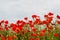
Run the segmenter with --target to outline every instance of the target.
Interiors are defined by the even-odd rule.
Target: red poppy
[[[22,29],[23,28],[16,27],[16,29],[14,31],[17,33],[19,33]]]
[[[34,21],[30,20],[29,19],[28,24],[32,25],[34,23],[32,22]]]
[[[36,32],[35,34],[34,32],[33,36],[37,36]]]
[[[44,30],[39,31],[45,33],[46,32],[45,28]]]
[[[6,26],[8,24],[8,20],[6,20],[5,23]]]
[[[36,19],[34,22],[34,24],[41,24],[41,23],[40,19]]]
[[[31,36],[37,36],[37,34],[35,33],[31,34],[29,35]]]
[[[4,23],[4,20],[1,20],[1,23]]]
[[[12,30],[15,31],[16,29],[16,27],[12,27]]]
[[[23,21],[21,24],[22,27],[27,23]]]
[[[32,24],[30,24],[31,29],[33,27],[35,26]]]
[[[34,27],[32,27],[32,31],[36,32],[36,28]]]
[[[46,33],[40,32],[40,36],[43,37],[45,34]]]
[[[58,15],[57,14],[57,18],[60,19],[60,16]]]
[[[18,24],[22,22],[19,20],[15,23]]]
[[[30,38],[29,40],[34,40],[34,38]]]
[[[28,20],[28,17],[25,17],[24,20]]]
[[[2,26],[1,28],[0,26],[0,30],[3,30]]]
[[[48,29],[52,30],[54,28],[51,26],[49,26]]]
[[[8,36],[8,40],[13,40],[12,36]]]
[[[2,40],[6,40],[6,37],[4,36],[2,36]]]
[[[21,30],[22,30],[22,27],[20,26],[17,27]]]
[[[36,38],[36,40],[41,40],[38,38]]]
[[[51,16],[54,14],[51,12],[49,12],[48,15]]]
[[[56,33],[55,32],[54,36],[57,37],[60,35]]]
[[[46,30],[45,29],[40,31],[40,35],[42,38],[45,34]]]
[[[9,27],[4,28],[6,29],[6,31],[10,30],[7,28]]]
[[[50,17],[46,20],[50,23],[53,19],[53,17]]]
[[[0,21],[0,25],[1,27],[1,23]]]
[[[38,16],[36,15],[32,15],[32,18],[36,18]]]
[[[18,37],[15,35],[13,35],[14,40],[16,38]]]
[[[57,21],[58,24],[60,24],[60,21]]]
[[[40,19],[40,16],[37,16],[36,19]]]
[[[12,30],[15,31],[17,26],[16,24],[12,24],[14,25],[10,25],[12,26]]]
[[[48,24],[50,23],[46,20],[42,21],[43,24]]]
[[[45,18],[48,18],[48,15],[44,15]]]
[[[10,26],[11,27],[15,24],[11,23]]]

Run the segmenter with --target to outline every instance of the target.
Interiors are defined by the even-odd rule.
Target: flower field
[[[24,20],[17,20],[16,23],[9,23],[9,21],[7,20],[0,20],[0,40],[60,40],[60,15],[57,15],[55,21],[53,21],[54,17],[54,14],[52,12],[48,12],[50,13],[44,15],[44,20],[42,20],[41,21],[40,16],[34,14],[33,16],[32,14],[32,19],[28,19],[28,17],[24,17]]]

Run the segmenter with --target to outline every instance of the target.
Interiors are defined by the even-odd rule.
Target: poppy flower
[[[28,24],[32,25],[34,23],[32,22],[34,21],[30,20],[29,19]]]
[[[40,31],[40,35],[42,38],[45,34],[46,30],[45,29]]]
[[[3,30],[2,26],[1,28],[0,26],[0,30]]]
[[[56,33],[55,32],[54,36],[57,37],[60,35]]]
[[[36,18],[38,16],[36,15],[32,15],[32,18]]]
[[[40,36],[43,37],[45,34],[46,33],[40,32]]]
[[[49,26],[48,29],[52,30],[54,28],[51,26]]]
[[[16,38],[18,37],[15,35],[13,35],[14,40]]]
[[[22,22],[19,20],[15,23],[18,24]]]
[[[60,16],[58,15],[57,14],[57,18],[60,19]]]
[[[4,23],[4,20],[1,20],[1,23]]]
[[[27,23],[23,21],[21,24],[22,27]]]
[[[36,33],[32,33],[32,34],[29,35],[31,36],[37,36],[37,34]]]
[[[34,22],[34,24],[40,24],[41,23],[40,19],[36,19]]]
[[[18,27],[15,28],[17,29],[13,30],[17,33],[18,33],[22,30]]]
[[[6,26],[8,24],[8,20],[6,20],[5,23]]]
[[[36,40],[41,40],[38,38],[36,38]]]
[[[46,32],[45,28],[44,30],[39,31],[45,33]]]
[[[37,34],[33,34],[33,36],[37,36]]]
[[[40,16],[37,16],[36,19],[40,19]]]
[[[30,40],[34,40],[34,38],[30,38]]]
[[[32,31],[35,32],[36,32],[36,28],[34,27],[32,27]]]
[[[15,24],[11,23],[10,26],[11,27]]]
[[[16,25],[12,25],[12,30],[15,31],[17,26]]]
[[[1,27],[1,23],[0,21],[0,25]]]
[[[6,37],[4,36],[2,36],[2,40],[6,40]]]
[[[50,17],[46,20],[50,23],[53,19],[53,17]]]
[[[60,21],[57,21],[58,24],[60,24]]]
[[[19,30],[22,30],[22,26],[18,26]]]
[[[7,28],[9,27],[4,28],[6,29],[6,31],[10,30]]]
[[[50,23],[46,20],[42,21],[43,24],[48,24]]]
[[[51,12],[49,12],[48,15],[51,16],[54,14]]]
[[[25,17],[24,20],[28,20],[28,17]]]
[[[12,36],[8,36],[8,40],[13,40]]]
[[[44,15],[45,18],[48,18],[48,15]]]
[[[32,24],[30,24],[31,29],[33,27],[35,26]]]

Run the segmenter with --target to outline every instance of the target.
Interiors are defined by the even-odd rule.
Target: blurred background
[[[40,16],[42,20],[43,18],[44,20],[43,15],[48,13],[49,12],[53,12],[54,14],[54,16],[59,15],[60,15],[60,0],[0,0],[0,20],[4,19],[5,20],[9,20],[10,22],[14,22],[19,19],[23,19],[25,17],[29,17],[27,18],[31,19],[31,15],[34,14],[36,14]]]

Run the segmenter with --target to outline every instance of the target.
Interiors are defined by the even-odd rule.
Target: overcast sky
[[[43,18],[43,14],[45,14],[49,12],[53,12],[56,16],[56,14],[60,14],[60,0],[0,0],[0,20],[3,19],[7,20],[5,19],[7,19],[12,22],[13,21],[17,20],[18,19],[24,19],[22,18],[27,17],[31,18],[31,15],[34,14],[40,15],[43,20],[42,16]]]

